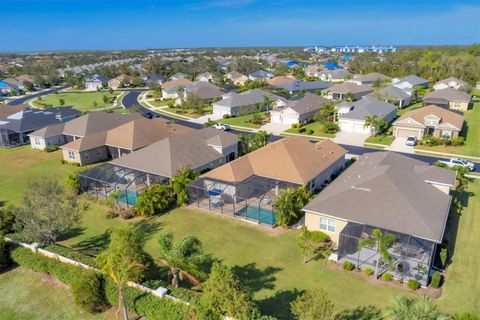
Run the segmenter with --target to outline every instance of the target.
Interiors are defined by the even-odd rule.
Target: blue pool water
[[[253,220],[258,221],[263,224],[274,225],[275,225],[276,220],[275,219],[275,214],[270,210],[262,208],[247,206],[240,210],[236,212],[235,211],[235,216],[239,216]]]
[[[135,205],[137,200],[137,194],[135,191],[127,190],[121,190],[117,199],[118,199],[118,201],[131,205]]]

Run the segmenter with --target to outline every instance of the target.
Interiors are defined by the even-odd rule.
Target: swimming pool
[[[235,211],[235,216],[239,216],[252,220],[258,221],[263,224],[267,224],[272,226],[275,225],[276,220],[275,219],[275,215],[272,211],[267,209],[249,206],[247,206],[236,212]]]
[[[121,190],[117,199],[121,202],[124,203],[131,205],[135,205],[137,200],[137,192],[125,189],[123,190]]]

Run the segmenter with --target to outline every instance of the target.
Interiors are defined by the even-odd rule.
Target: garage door
[[[410,136],[414,136],[420,139],[418,130],[407,129],[403,128],[398,128],[396,131],[396,137],[405,138]]]
[[[339,128],[340,126],[341,131],[352,132],[353,132],[353,123],[350,121],[340,121],[339,124]]]
[[[368,133],[366,134],[370,133],[370,129],[368,128],[364,128],[364,124],[353,124],[353,132],[356,133]]]

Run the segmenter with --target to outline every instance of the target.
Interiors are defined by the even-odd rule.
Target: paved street
[[[26,95],[11,101],[6,104],[9,105],[17,105],[26,103],[28,100],[41,96],[47,95],[52,93],[57,90],[61,90],[66,88],[69,86],[67,85],[63,85],[58,87],[47,90],[33,94],[29,95]]]

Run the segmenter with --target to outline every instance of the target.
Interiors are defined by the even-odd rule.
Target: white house
[[[284,106],[270,111],[270,119],[271,123],[289,124],[288,125],[299,123],[305,123],[312,118],[315,114],[320,109],[322,105],[329,102],[329,100],[317,95],[306,92],[304,96],[299,99],[290,101]]]
[[[101,89],[106,86],[110,78],[102,76],[101,76],[97,74],[94,75],[86,78],[84,83],[85,87],[86,90],[95,91]]]

